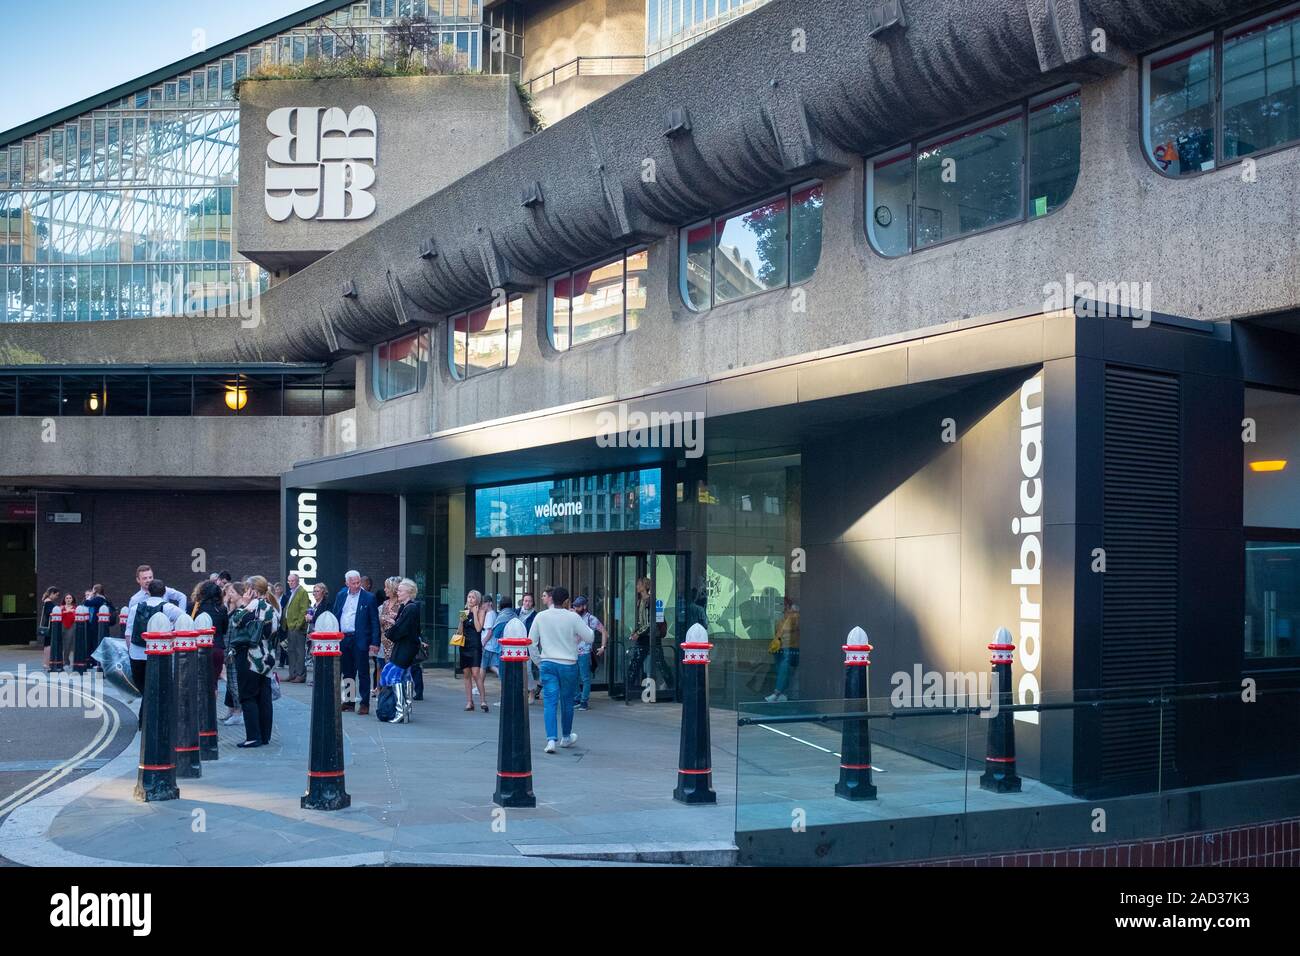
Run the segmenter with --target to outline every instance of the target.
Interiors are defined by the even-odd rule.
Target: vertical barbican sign
[[[347,509],[346,495],[339,492],[318,492],[291,490],[286,499],[286,571],[298,574],[302,584],[308,587],[319,581],[326,583],[333,592],[340,584],[347,559],[346,547]]]
[[[267,142],[264,190],[265,209],[272,220],[282,222],[294,216],[304,220],[361,220],[373,214],[377,204],[368,190],[375,184],[377,125],[373,109],[358,105],[349,113],[340,108],[287,107],[271,110],[265,125],[272,138]]]
[[[1020,391],[1019,512],[1011,521],[1011,532],[1019,538],[1019,561],[1011,572],[1011,582],[1018,590],[1020,617],[1017,653],[1022,672],[1018,683],[1018,704],[1037,704],[1041,699],[1041,686],[1038,671],[1042,650],[1043,480],[1043,385],[1041,377],[1036,376],[1025,381]],[[1039,711],[1015,711],[1014,719],[1033,724],[1039,724]],[[1036,395],[1038,404],[1030,406]]]

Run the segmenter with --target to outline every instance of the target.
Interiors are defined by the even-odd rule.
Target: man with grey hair
[[[289,683],[306,683],[306,642],[307,626],[306,613],[310,606],[310,600],[305,587],[301,586],[298,574],[291,571],[287,577],[287,590],[281,603],[284,626],[287,633],[288,651]]]
[[[334,601],[333,612],[339,623],[339,629],[343,634],[341,662],[344,697],[342,711],[354,711],[363,716],[369,714],[370,684],[370,658],[378,653],[380,638],[377,606],[374,596],[361,587],[361,574],[354,569],[345,573],[345,588],[340,590]]]

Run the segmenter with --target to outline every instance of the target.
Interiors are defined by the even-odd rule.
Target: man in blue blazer
[[[344,711],[356,710],[359,715],[367,715],[369,711],[370,687],[370,658],[380,647],[380,635],[377,605],[374,596],[361,587],[361,577],[358,571],[350,570],[345,575],[346,587],[336,595],[333,610],[344,636],[341,647],[341,665],[345,701],[341,704]],[[359,709],[346,691],[349,687],[355,689],[355,700],[360,701]]]

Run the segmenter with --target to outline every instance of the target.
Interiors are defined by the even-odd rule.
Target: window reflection
[[[550,339],[555,348],[562,351],[572,346],[614,335],[636,327],[645,308],[645,276],[648,260],[646,249],[640,248],[619,256],[551,279],[548,312]]]
[[[486,305],[452,317],[450,323],[449,362],[455,377],[464,378],[513,365],[518,361],[522,343],[522,296],[513,296],[507,302],[496,305]]]
[[[911,143],[871,159],[867,167],[867,233],[874,249],[889,257],[1053,211],[1066,203],[1077,181],[1080,161],[1080,96],[1077,86],[1035,97],[1020,106],[920,144],[916,149]]]
[[[373,371],[376,396],[383,401],[414,393],[422,388],[427,378],[428,362],[427,336],[422,332],[416,332],[375,347],[373,355]]]

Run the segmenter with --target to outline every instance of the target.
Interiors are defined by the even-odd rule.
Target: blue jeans
[[[568,736],[572,730],[576,692],[578,685],[578,666],[574,664],[564,664],[553,661],[545,660],[540,663],[540,673],[544,704],[544,720],[547,738],[553,740]],[[562,735],[557,733],[557,701],[559,706],[559,712]]]
[[[777,667],[776,692],[783,695],[788,692],[793,669],[799,666],[799,648],[788,648],[780,651],[777,656]]]
[[[578,673],[579,691],[576,696],[582,704],[588,704],[592,682],[592,653],[588,652],[579,655],[577,662]]]

